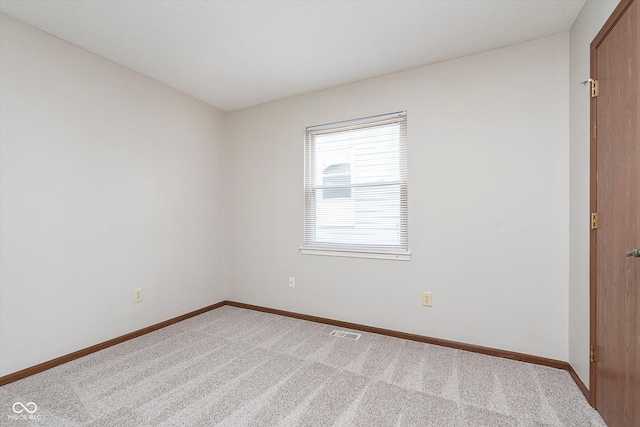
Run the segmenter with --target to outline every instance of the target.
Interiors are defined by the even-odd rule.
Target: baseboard
[[[593,403],[590,391],[589,390],[580,378],[572,366],[568,362],[567,364],[568,368],[567,369],[572,378],[588,402],[593,406]]]
[[[453,341],[402,332],[342,321],[269,308],[242,303],[231,301],[225,301],[226,305],[274,314],[346,328],[352,329],[420,342],[453,348],[471,352],[478,353],[560,369],[568,371],[568,372],[588,402],[592,404],[590,392],[581,380],[573,368],[568,362],[521,353],[474,345]]]
[[[0,377],[0,387],[41,372],[90,354],[135,338],[179,322],[225,305],[227,301],[223,301],[173,318],[141,329],[109,340],[42,363],[4,376]]]
[[[536,364],[565,370],[569,370],[569,364],[563,361],[536,356],[515,352],[480,346],[447,340],[375,327],[314,316],[280,310],[231,301],[226,301],[227,305],[289,317],[346,328],[353,329],[414,341],[458,349],[466,351]]]
[[[0,377],[0,386],[8,384],[109,347],[127,341],[217,308],[227,305],[309,321],[345,328],[358,330],[403,339],[452,348],[477,353],[535,364],[565,370],[569,373],[587,400],[591,403],[590,393],[573,368],[568,362],[521,353],[430,337],[337,320],[237,302],[225,300],[188,313],[86,348],[28,368]]]

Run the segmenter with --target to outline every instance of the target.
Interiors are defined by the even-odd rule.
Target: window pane
[[[400,233],[401,212],[400,205],[400,185],[390,185],[392,186],[360,187],[352,189],[353,198],[345,200],[323,200],[322,195],[318,194],[316,202],[316,241],[322,243],[358,244],[362,245],[383,246],[388,245],[397,246],[401,244]]]
[[[327,186],[339,186],[343,188],[329,188],[323,190],[323,199],[344,198],[351,198],[351,190],[350,186],[351,182],[351,176],[350,172],[351,168],[351,163],[335,163],[323,169],[322,185]]]

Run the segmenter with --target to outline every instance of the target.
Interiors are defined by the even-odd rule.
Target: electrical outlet
[[[431,307],[432,305],[432,293],[430,292],[423,292],[422,295],[422,305],[424,306]]]
[[[293,276],[289,277],[289,287],[291,288],[295,288],[295,277],[291,277]]]
[[[140,302],[143,300],[143,289],[141,288],[137,288],[139,289],[134,289],[134,298],[133,302],[135,303]]]

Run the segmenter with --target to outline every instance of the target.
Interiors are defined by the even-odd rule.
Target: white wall
[[[275,308],[553,358],[567,360],[568,353],[569,153],[569,38],[564,34],[234,112],[228,115],[228,174],[230,241],[229,299]],[[409,239],[413,257],[410,262],[326,257],[299,254],[303,228],[303,130],[307,126],[390,112],[408,110],[409,164]],[[421,307],[420,291],[433,291],[433,308]],[[297,277],[297,288],[288,289],[287,276]]]
[[[0,121],[0,225],[0,375],[5,375],[225,299],[226,293],[226,162],[224,113],[147,78],[1,14],[0,29]],[[133,305],[133,288],[144,288],[144,302]]]
[[[570,30],[570,195],[570,256],[569,309],[569,362],[587,387],[589,386],[589,256],[589,243],[590,187],[589,183],[590,157],[590,90],[578,84],[590,77],[590,44],[618,3],[618,0],[588,0]]]

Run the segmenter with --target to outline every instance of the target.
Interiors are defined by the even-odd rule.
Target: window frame
[[[345,121],[307,127],[305,131],[304,156],[304,212],[303,243],[300,248],[301,254],[347,257],[399,260],[409,261],[411,257],[408,244],[408,206],[407,151],[407,111],[380,115]],[[400,244],[394,245],[382,243],[373,245],[360,243],[331,243],[315,241],[316,224],[318,216],[316,208],[317,199],[316,194],[322,185],[317,184],[316,170],[318,157],[314,147],[316,134],[337,133],[352,130],[380,127],[396,123],[400,124],[400,129],[398,153],[398,171],[399,177],[397,181],[386,184],[391,187],[398,186],[399,190],[398,206],[400,218],[398,227]],[[349,187],[351,194],[359,184],[353,183],[353,176]],[[354,163],[350,164],[350,174],[354,173]],[[371,181],[369,185],[376,185]]]

